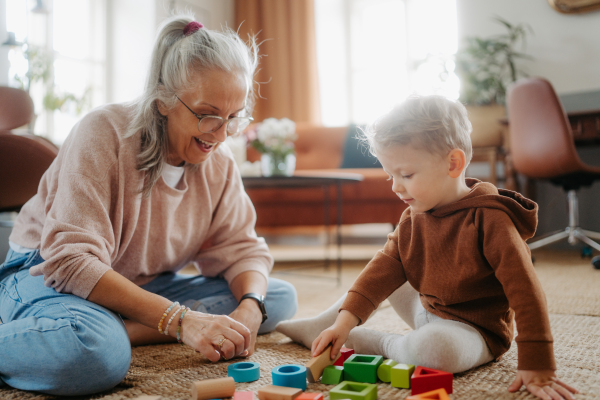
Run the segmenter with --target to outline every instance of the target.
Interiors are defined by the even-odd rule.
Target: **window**
[[[427,94],[440,94],[454,99],[458,98],[459,80],[453,72],[454,68],[452,57],[457,48],[456,0],[315,0],[317,49],[323,124],[329,126],[371,122],[412,93]]]
[[[63,142],[82,113],[105,102],[106,84],[105,46],[106,26],[106,0],[26,0],[6,0],[7,31],[14,32],[16,41],[23,44],[13,47],[9,52],[9,84],[29,91],[35,105],[36,119],[34,126],[34,132],[48,138],[59,145]]]

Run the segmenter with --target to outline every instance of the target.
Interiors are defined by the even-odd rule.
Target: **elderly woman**
[[[76,125],[40,183],[38,192],[21,210],[9,240],[11,249],[0,270],[0,385],[58,395],[84,395],[108,389],[121,382],[129,368],[132,345],[178,341],[195,349],[212,361],[252,355],[257,333],[270,332],[279,321],[292,317],[297,307],[295,289],[288,283],[268,277],[273,261],[264,240],[254,232],[255,214],[229,149],[221,145],[229,135],[240,133],[251,121],[252,81],[257,62],[256,44],[246,45],[233,31],[211,32],[187,16],[175,16],[162,24],[154,48],[145,94],[133,104],[112,104],[93,110]],[[177,275],[179,269],[194,262],[201,276]]]

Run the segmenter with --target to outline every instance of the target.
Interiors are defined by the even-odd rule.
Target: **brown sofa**
[[[361,182],[344,184],[342,188],[342,224],[385,223],[397,224],[402,212],[406,207],[391,190],[391,184],[386,173],[380,168],[341,168],[349,127],[327,127],[302,124],[298,124],[296,130],[298,138],[295,144],[297,157],[296,168],[297,174],[324,172],[347,172],[360,174],[365,177]],[[257,227],[303,226],[312,225],[323,225],[325,221],[324,197],[325,193],[323,187],[313,188],[250,188],[246,190],[253,203],[257,213]],[[337,212],[335,186],[330,187],[330,223],[335,225]],[[260,155],[249,148],[247,158],[251,161],[259,159]]]

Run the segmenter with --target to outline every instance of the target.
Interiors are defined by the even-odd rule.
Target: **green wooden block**
[[[326,367],[323,371],[322,376],[320,383],[325,384],[330,384],[337,385],[343,381],[343,377],[344,367],[340,366],[331,365]]]
[[[329,396],[330,400],[339,400],[343,399],[358,400],[377,400],[377,386],[374,384],[344,381],[329,391]]]
[[[385,360],[378,368],[377,371],[377,375],[379,379],[383,382],[390,383],[391,381],[391,370],[396,364],[397,366],[397,362],[391,359],[387,359],[389,360]]]
[[[403,364],[397,364],[391,368],[391,386],[398,388],[410,388],[410,380],[413,373],[415,369],[415,365]]]
[[[354,354],[344,361],[344,379],[348,381],[358,382],[373,383],[377,383],[377,370],[383,361],[383,356]]]

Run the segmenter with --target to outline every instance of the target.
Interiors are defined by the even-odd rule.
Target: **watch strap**
[[[240,303],[244,300],[249,298],[255,300],[257,303],[262,314],[262,320],[261,324],[265,322],[268,318],[264,302],[265,297],[259,294],[255,293],[247,293],[242,296],[242,298],[241,296]]]

